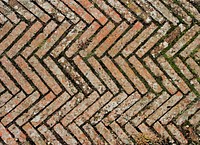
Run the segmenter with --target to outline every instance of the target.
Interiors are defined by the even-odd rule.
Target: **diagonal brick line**
[[[200,99],[200,0],[0,0],[0,145],[34,144],[38,145],[55,144],[67,144],[74,145],[79,144],[88,145],[93,144],[102,145],[109,144],[113,145],[134,144],[142,145],[155,144],[200,144],[200,130]]]

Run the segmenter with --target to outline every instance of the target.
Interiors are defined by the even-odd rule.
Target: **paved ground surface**
[[[92,144],[102,145],[107,144],[116,145],[129,144],[139,144],[143,145],[154,144],[199,144],[200,130],[200,104],[199,100],[200,90],[200,0],[194,0],[0,0],[0,145],[31,144],[41,145],[50,144],[68,144],[72,145],[81,144],[87,145]]]

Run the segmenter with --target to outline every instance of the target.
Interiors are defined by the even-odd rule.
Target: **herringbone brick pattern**
[[[0,0],[0,145],[26,145],[30,144],[43,145],[49,144],[56,145],[65,144],[74,145],[79,144],[88,145],[93,144],[100,145],[109,144],[113,145],[134,144],[146,145],[151,144],[165,145],[172,144],[200,144],[200,138],[200,45],[200,0],[195,0]]]

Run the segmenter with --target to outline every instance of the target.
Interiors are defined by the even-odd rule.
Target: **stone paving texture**
[[[44,145],[48,144],[57,145],[75,145],[79,144],[88,145],[92,144],[99,145],[129,145],[133,144],[144,145],[156,144],[161,145],[183,145],[187,144],[196,145],[200,144],[200,22],[200,0],[0,0],[0,145]]]

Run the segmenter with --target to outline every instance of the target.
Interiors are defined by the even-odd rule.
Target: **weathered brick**
[[[3,106],[0,108],[0,115],[1,117],[7,114],[8,113],[14,108],[26,97],[24,93],[22,92],[20,92],[11,99]]]
[[[89,14],[79,5],[74,1],[62,0],[65,4],[66,4],[74,11],[81,17],[83,17],[81,18],[87,22],[87,23],[91,23],[94,18]]]
[[[95,47],[102,41],[102,38],[103,40],[106,36],[107,38],[107,36],[114,27],[114,24],[112,22],[108,22],[96,35],[92,41],[88,46],[89,47],[87,47],[80,51],[80,55],[83,57],[86,57],[90,55]]]
[[[85,135],[78,126],[74,123],[73,123],[69,125],[68,128],[73,134],[74,135],[75,135],[82,145],[83,144],[91,145],[91,143]]]
[[[118,123],[120,123],[120,125],[124,125],[125,124],[134,116],[143,108],[155,97],[153,94],[148,94],[146,95],[138,101],[132,106],[121,115],[117,120]],[[140,95],[137,91],[134,95],[136,97],[140,97]]]
[[[137,34],[142,28],[143,27],[142,23],[138,22],[135,23],[135,24],[123,37],[110,49],[108,53],[113,57],[121,50],[122,50],[122,49],[125,45],[125,44],[131,40],[133,36]]]
[[[10,112],[5,116],[4,117],[1,121],[4,125],[6,125],[13,121],[16,117],[17,117],[31,105],[39,98],[39,93],[37,92],[35,92],[29,96],[18,105],[15,109]]]
[[[81,102],[82,102],[83,98],[84,100],[84,95],[82,93],[78,93],[78,94],[74,96],[71,100],[64,104],[59,111],[55,112],[50,118],[49,120],[48,118],[47,124],[52,127],[52,126],[56,124],[57,122],[58,121],[62,118],[68,113]]]
[[[3,141],[7,144],[17,145],[18,144],[8,131],[0,122],[0,136]]]
[[[152,114],[147,118],[147,122],[150,126],[151,125],[165,113],[171,108],[183,97],[181,93],[179,92],[178,92],[174,95],[163,104]]]
[[[66,142],[70,144],[78,144],[78,143],[74,137],[72,137],[72,135],[65,129],[64,128],[60,123],[59,123],[55,125],[54,128],[54,129],[61,138]]]
[[[31,80],[40,91],[44,94],[48,91],[48,89],[42,81],[39,76],[37,76],[35,72],[33,72],[31,67],[29,66],[27,62],[25,62],[25,60],[20,56],[16,58],[15,61],[24,72]]]
[[[93,57],[92,57],[88,59],[88,61],[95,70],[99,76],[104,82],[112,92],[114,94],[118,93],[119,90],[115,83],[113,81],[106,72],[97,60]]]
[[[42,111],[34,117],[31,121],[31,122],[33,126],[37,126],[41,123],[49,116],[55,111],[69,99],[71,97],[66,93],[64,93],[57,98],[51,103]]]
[[[88,134],[91,139],[92,139],[93,143],[100,145],[106,145],[107,143],[101,138],[99,136],[92,126],[91,125],[87,123],[87,124],[83,126],[83,128]]]
[[[61,121],[64,126],[68,126],[67,125],[76,118],[83,112],[87,109],[87,107],[93,103],[98,99],[99,95],[98,96],[97,92],[93,92],[92,94],[88,96],[89,97],[84,100],[83,101],[83,102],[76,107],[61,120]]]
[[[167,127],[169,130],[181,144],[187,144],[188,142],[183,135],[177,128],[174,124],[171,124],[167,125]]]
[[[46,127],[48,126],[43,125],[39,127],[38,130],[39,132],[45,136],[46,139],[47,137],[47,142],[48,140],[47,144],[51,143],[54,144],[61,145],[61,144],[56,138],[52,132]]]
[[[124,30],[128,28],[128,26],[126,22],[124,22],[120,24],[108,37],[109,38],[105,38],[107,39],[96,49],[95,54],[98,56],[102,56],[105,51],[107,51],[110,46],[115,43],[115,41],[121,36],[124,31]]]
[[[103,123],[107,126],[112,122],[119,117],[120,117],[121,114],[128,109],[142,97],[139,95],[134,95],[137,93],[134,93],[132,94],[126,98],[123,102],[114,109],[103,119]]]
[[[42,78],[54,92],[55,93],[57,94],[61,92],[62,90],[55,80],[53,78],[46,70],[39,62],[37,58],[35,57],[31,57],[29,60],[29,62],[36,70]]]
[[[96,124],[103,119],[104,116],[110,112],[115,108],[118,106],[119,106],[120,103],[127,98],[127,96],[124,92],[122,93],[121,93],[116,96],[109,101],[104,107],[99,110],[99,112],[94,115],[90,120],[92,124]]]
[[[29,109],[28,109],[27,113],[23,113],[16,121],[16,123],[20,126],[22,126],[24,124],[31,118],[37,114],[49,104],[55,97],[51,91],[50,93],[49,93],[42,98],[42,99]]]
[[[148,38],[151,34],[157,27],[156,25],[152,23],[152,24],[142,31],[137,38],[133,39],[135,40],[133,41],[125,47],[125,48],[122,52],[122,54],[126,57],[130,55],[144,40]]]
[[[160,57],[159,56],[158,61],[163,68],[172,79],[175,83],[180,89],[182,92],[186,94],[190,89],[189,88],[186,83],[185,83],[181,77],[179,77],[179,76],[175,71],[166,60],[166,59],[163,58],[165,57]]]
[[[141,62],[134,56],[132,56],[129,60],[130,62],[139,73],[147,82],[150,86],[155,92],[161,92],[162,90],[162,88],[160,86],[152,76],[145,68]]]
[[[32,25],[29,29],[29,30],[24,33],[24,34],[17,43],[14,44],[7,53],[7,55],[11,58],[16,55],[27,42],[35,35],[35,33],[39,31],[39,30],[42,26],[42,25],[41,23],[37,21],[37,22]]]
[[[115,138],[111,132],[105,127],[103,123],[100,122],[100,123],[96,125],[96,127],[100,134],[102,134],[102,136],[106,139],[104,140],[108,140],[106,141],[110,143],[108,144],[114,145],[119,144],[119,141],[115,139]]]
[[[72,83],[59,68],[55,63],[50,57],[47,57],[44,61],[50,69],[58,79],[65,88],[70,94],[71,95],[75,94],[77,91],[77,90]]]
[[[93,22],[84,33],[80,36],[78,40],[77,39],[75,43],[73,43],[73,44],[65,53],[67,57],[73,57],[71,56],[75,54],[73,53],[75,53],[80,49],[83,47],[85,47],[86,44],[87,46],[86,42],[87,44],[89,40],[92,35],[98,30],[100,26],[97,22]]]
[[[134,90],[134,88],[132,86],[123,75],[117,68],[114,63],[110,60],[111,59],[105,56],[102,60],[106,67],[108,68],[111,73],[116,79],[127,93],[129,94],[133,92]]]
[[[23,128],[29,136],[30,136],[34,143],[39,145],[40,144],[47,144],[45,142],[40,135],[33,126],[29,123],[28,123],[24,125]]]
[[[105,93],[100,99],[99,99],[87,109],[86,109],[82,115],[81,115],[75,120],[76,124],[80,126],[81,125],[90,118],[102,107],[107,103],[108,103],[109,100],[113,97],[110,92]]]
[[[75,63],[81,71],[87,78],[98,91],[101,95],[105,90],[105,87],[100,81],[94,74],[86,64],[80,56],[77,56],[73,59]]]
[[[11,42],[12,42],[23,32],[27,25],[25,25],[27,24],[23,22],[19,22],[21,23],[19,24],[14,28],[9,36],[1,42],[0,43],[1,49],[0,50],[0,54],[1,54],[6,50],[9,45],[10,47]]]
[[[120,56],[115,59],[115,60],[125,73],[128,77],[134,84],[139,91],[143,94],[145,94],[147,91],[147,89],[143,83],[136,75],[133,70],[132,70],[128,64],[125,60],[126,59],[124,59]]]

